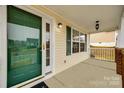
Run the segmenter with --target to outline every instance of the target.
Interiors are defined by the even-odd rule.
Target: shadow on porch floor
[[[91,58],[91,59],[86,60],[66,70],[60,73],[45,81],[45,83],[49,86],[47,87],[54,88],[121,88],[122,86],[121,81],[122,83],[121,78],[121,76],[116,74],[116,63],[112,62],[102,61],[94,59]]]

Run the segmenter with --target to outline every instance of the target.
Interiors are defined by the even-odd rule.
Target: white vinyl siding
[[[56,55],[55,58],[56,61],[55,66],[55,73],[58,73],[72,66],[85,60],[89,58],[89,51],[85,52],[81,52],[75,53],[73,55],[73,53],[70,55],[66,56],[66,23],[60,31],[58,28],[57,28],[55,36],[55,43],[56,41],[55,47],[56,45],[55,54]],[[89,46],[89,39],[87,39],[87,43]],[[87,35],[87,38],[89,38],[89,35]]]

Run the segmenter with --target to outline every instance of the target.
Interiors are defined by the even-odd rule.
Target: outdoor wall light
[[[96,21],[95,29],[98,30],[99,28],[99,21]]]
[[[62,23],[58,23],[58,28],[62,28]]]

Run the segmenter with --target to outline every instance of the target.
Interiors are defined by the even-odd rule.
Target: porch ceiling
[[[79,26],[83,28],[88,30],[89,33],[96,32],[95,27],[95,21],[98,20],[100,21],[100,27],[99,31],[109,31],[113,30],[118,29],[120,23],[121,13],[122,15],[123,6],[117,5],[46,5],[47,8],[52,9],[52,11],[53,11],[64,17],[69,20],[75,23]]]

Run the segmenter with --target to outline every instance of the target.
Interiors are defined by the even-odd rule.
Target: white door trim
[[[7,87],[7,10],[6,6],[0,6],[0,17],[1,15],[0,20],[0,87],[4,88]]]

